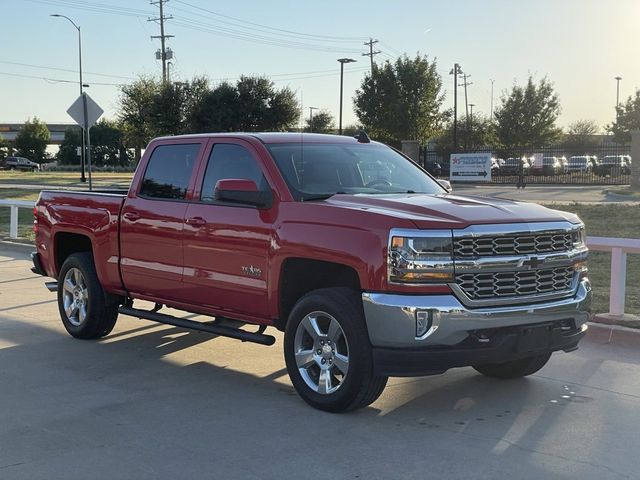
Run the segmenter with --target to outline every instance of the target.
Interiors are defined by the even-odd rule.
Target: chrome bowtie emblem
[[[531,257],[522,261],[522,266],[529,266],[530,269],[536,269],[541,266],[544,262],[544,259],[541,259],[537,257]]]

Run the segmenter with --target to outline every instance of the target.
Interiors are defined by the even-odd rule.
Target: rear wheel
[[[538,371],[545,366],[551,356],[551,353],[547,353],[508,362],[480,365],[472,367],[478,372],[486,376],[497,378],[507,379],[518,378],[530,375]]]
[[[82,339],[93,339],[102,337],[110,333],[115,325],[118,314],[118,305],[107,302],[107,298],[98,279],[92,255],[88,253],[77,253],[69,256],[65,261],[60,271],[58,282],[58,303],[60,315],[64,326],[70,335]]]
[[[313,407],[330,412],[341,412],[353,410],[367,406],[378,398],[386,386],[387,377],[374,375],[370,345],[360,301],[356,293],[346,288],[329,288],[314,291],[301,298],[291,312],[285,332],[284,351],[287,369],[293,385],[300,396]]]

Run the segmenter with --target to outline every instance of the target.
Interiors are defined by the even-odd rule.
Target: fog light
[[[432,312],[428,311],[417,311],[415,315],[416,315],[416,337],[422,337],[428,332],[432,325]]]

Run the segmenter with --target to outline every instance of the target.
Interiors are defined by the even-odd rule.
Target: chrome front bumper
[[[477,308],[471,309],[466,307],[453,295],[407,295],[363,292],[362,297],[367,327],[372,346],[399,349],[416,349],[441,346],[454,346],[461,343],[476,331],[480,330],[538,324],[572,319],[577,330],[584,331],[586,327],[585,323],[590,320],[591,286],[587,279],[582,279],[579,284],[575,296],[548,302],[525,305]],[[428,312],[431,323],[429,330],[421,337],[416,337],[416,316],[417,312]]]

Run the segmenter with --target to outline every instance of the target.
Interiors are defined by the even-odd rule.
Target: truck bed
[[[61,265],[56,256],[57,251],[62,253],[69,243],[81,241],[90,241],[95,260],[96,268],[105,288],[111,291],[121,291],[122,287],[118,264],[120,253],[118,230],[119,216],[127,192],[123,190],[107,190],[88,192],[82,192],[63,190],[43,190],[36,205],[38,220],[38,230],[36,234],[36,243],[41,257],[42,267],[49,276],[56,278]]]

